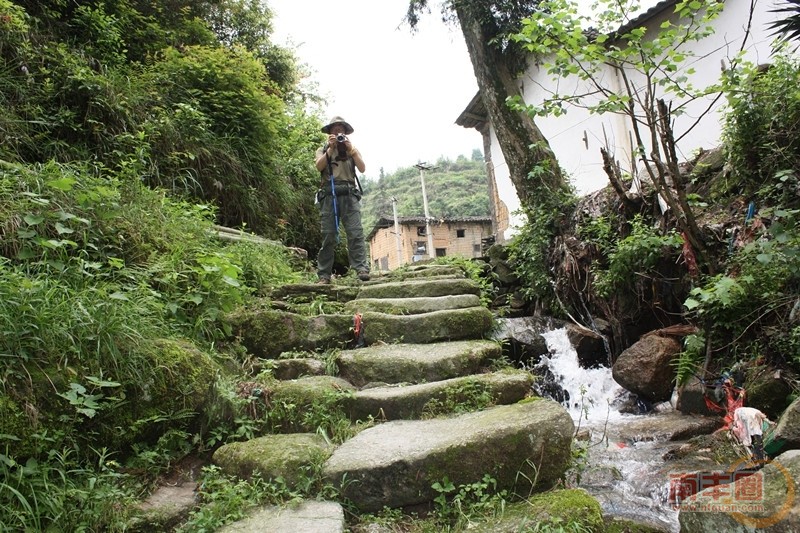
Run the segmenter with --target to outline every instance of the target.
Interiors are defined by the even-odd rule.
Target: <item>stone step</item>
[[[252,355],[264,358],[274,358],[287,351],[315,351],[354,345],[354,316],[339,314],[308,316],[260,307],[241,309],[225,317],[233,332]],[[494,323],[493,314],[485,307],[471,307],[462,309],[436,311],[414,315],[395,315],[371,312],[362,313],[362,322],[364,326],[364,339],[367,345],[378,343],[432,343],[444,341],[480,338],[488,334]]]
[[[392,271],[386,275],[386,279],[400,280],[450,276],[464,278],[464,272],[460,267],[451,265],[420,265],[416,266],[408,266],[402,269]]]
[[[476,295],[468,294],[433,297],[399,298],[366,298],[353,300],[344,305],[344,309],[352,314],[370,311],[388,314],[399,315],[417,314],[450,309],[459,309],[480,306],[480,298]]]
[[[357,298],[401,298],[432,297],[465,294],[480,295],[480,286],[472,280],[463,278],[459,279],[423,279],[362,285]]]
[[[410,385],[381,386],[358,391],[346,401],[346,408],[352,420],[367,420],[371,417],[380,420],[418,419],[428,412],[436,411],[435,406],[439,405],[444,409],[450,409],[454,406],[468,406],[475,403],[477,407],[486,407],[480,403],[499,405],[515,403],[526,397],[531,391],[533,375],[525,370],[510,370],[455,378],[429,383]]]
[[[286,300],[290,299],[296,302],[308,302],[320,297],[323,297],[330,301],[346,302],[356,298],[361,289],[361,286],[354,285],[336,284],[336,283],[323,285],[312,283],[297,283],[283,285],[272,290],[269,295],[271,299],[278,300]]]
[[[465,341],[442,342],[435,344],[396,344],[376,345],[358,349],[341,351],[338,358],[339,376],[357,387],[362,387],[369,383],[418,383],[439,381],[478,373],[501,355],[501,346],[497,342],[482,340],[463,340]]]
[[[339,446],[323,466],[323,476],[335,485],[356,507],[365,512],[377,512],[385,507],[394,508],[430,502],[439,495],[431,486],[446,478],[456,486],[480,482],[486,474],[497,481],[497,490],[506,490],[524,497],[532,491],[550,488],[561,478],[571,459],[571,443],[574,427],[571,417],[561,405],[550,400],[532,399],[511,405],[499,406],[454,417],[417,421],[392,421],[365,430]]]
[[[281,533],[343,533],[345,529],[344,511],[340,503],[323,501],[306,500],[299,502],[295,502],[285,506],[275,506],[269,505],[258,508],[245,518],[230,524],[218,530],[221,533],[262,533],[266,532]]]
[[[484,307],[470,307],[470,308],[436,311],[412,315],[393,315],[382,313],[368,312],[362,313],[362,321],[364,329],[364,338],[367,345],[378,343],[410,343],[419,344],[468,339],[479,339],[488,335],[494,324],[494,318],[490,310]]]

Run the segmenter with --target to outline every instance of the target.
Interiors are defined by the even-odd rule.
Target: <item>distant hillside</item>
[[[447,159],[441,159],[434,164],[434,168],[425,172],[425,182],[430,216],[436,218],[474,216],[490,216],[490,206],[488,180],[482,155],[476,150],[471,159],[461,155],[454,161]],[[381,216],[392,218],[392,197],[397,198],[397,216],[424,216],[424,212],[420,172],[416,167],[399,168],[395,173],[383,176],[376,181],[366,180],[362,184],[365,190],[362,202],[363,224],[365,232],[369,232]]]

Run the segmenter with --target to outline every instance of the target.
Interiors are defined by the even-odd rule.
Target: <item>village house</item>
[[[490,217],[464,217],[433,219],[429,222],[430,236],[426,230],[426,221],[424,217],[398,217],[396,225],[394,219],[381,217],[377,222],[367,239],[370,244],[370,253],[372,268],[376,270],[393,270],[401,266],[419,261],[436,257],[452,256],[472,258],[481,256],[483,241],[492,235],[492,221]]]
[[[599,148],[606,147],[627,174],[635,175],[641,162],[636,158],[631,126],[624,116],[612,113],[592,114],[586,109],[572,106],[561,116],[536,117],[535,121],[579,194],[587,194],[608,185]],[[713,20],[714,33],[689,45],[681,73],[693,87],[702,89],[716,83],[741,50],[743,59],[760,65],[769,63],[774,31],[768,25],[780,17],[772,11],[777,3],[771,0],[755,0],[748,2],[728,0],[717,20]],[[514,234],[525,221],[520,210],[520,202],[513,184],[499,143],[479,94],[477,94],[455,122],[461,126],[478,130],[483,136],[484,154],[492,186],[492,212],[497,215],[498,242],[502,242]],[[722,131],[720,113],[726,100],[713,93],[692,101],[681,102],[683,114],[672,116],[680,159],[687,160],[700,149],[713,149],[719,145]],[[552,92],[584,94],[592,90],[576,77],[553,79],[541,62],[531,55],[528,69],[517,79],[526,103],[539,105]],[[649,8],[620,28],[620,33],[636,27],[646,28],[650,39],[668,20],[674,24],[680,22],[675,13],[676,0],[646,1]],[[607,65],[606,79],[620,83],[618,92],[622,94],[621,76],[618,70]],[[626,67],[625,78],[642,86],[641,74]]]

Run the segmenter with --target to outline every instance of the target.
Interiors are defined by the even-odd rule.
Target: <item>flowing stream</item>
[[[587,466],[577,483],[600,501],[604,514],[649,523],[674,532],[680,531],[676,513],[667,502],[669,482],[662,457],[667,450],[675,447],[677,443],[654,440],[646,435],[622,438],[618,435],[629,421],[639,416],[619,412],[616,407],[627,394],[613,379],[610,368],[585,369],[580,366],[577,355],[570,343],[564,328],[543,334],[550,351],[550,356],[543,356],[537,366],[537,373],[544,371],[563,392],[556,387],[557,393],[551,395],[567,408],[577,428],[590,431]],[[672,409],[667,403],[656,410],[664,411]]]

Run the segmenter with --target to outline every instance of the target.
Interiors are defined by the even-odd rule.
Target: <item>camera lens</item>
[[[346,138],[346,136],[345,135],[340,133],[341,134],[337,134],[336,138],[338,142],[344,142]]]

